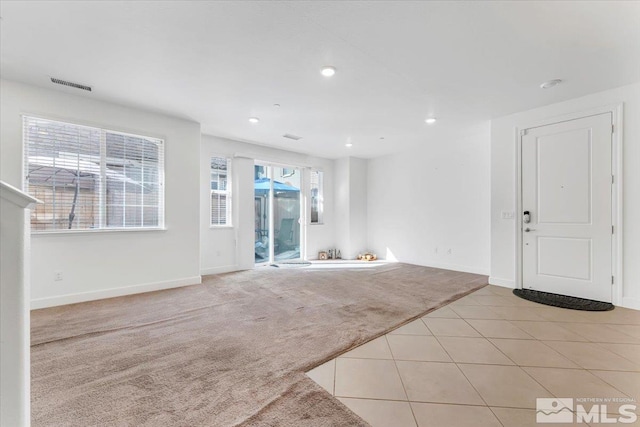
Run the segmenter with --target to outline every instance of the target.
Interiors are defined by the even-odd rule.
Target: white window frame
[[[210,157],[209,178],[209,187],[210,191],[209,198],[209,223],[211,228],[233,228],[233,195],[232,184],[233,186],[232,177],[232,159],[227,156],[221,155],[213,155]],[[226,190],[212,189],[212,183],[211,174],[214,170],[211,165],[213,159],[225,159],[227,167],[226,172]],[[212,198],[213,194],[226,195],[226,224],[213,224],[213,213]]]
[[[116,232],[165,231],[165,182],[164,139],[155,136],[151,136],[114,130],[96,125],[84,124],[61,118],[55,118],[31,114],[22,114],[22,147],[23,151],[22,162],[24,169],[22,187],[24,192],[28,193],[28,143],[24,130],[26,119],[37,119],[61,123],[69,125],[94,129],[100,131],[100,167],[103,172],[106,168],[106,134],[111,133],[124,135],[156,141],[160,150],[158,162],[158,185],[160,189],[158,197],[158,225],[153,226],[119,227],[108,227],[104,223],[106,204],[105,206],[106,178],[102,172],[99,182],[99,199],[97,207],[99,212],[98,228],[64,229],[38,230],[31,228],[31,234],[38,235]]]

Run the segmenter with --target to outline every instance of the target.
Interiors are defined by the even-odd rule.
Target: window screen
[[[164,191],[163,187],[164,149],[162,140],[44,119],[23,116],[23,134],[25,150],[25,191],[44,202],[31,211],[31,225],[33,231],[79,230],[145,228],[160,228],[164,226]]]
[[[323,224],[323,171],[311,170],[310,177],[311,213],[310,223],[314,224]]]

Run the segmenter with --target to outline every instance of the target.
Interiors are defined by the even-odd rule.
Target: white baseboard
[[[488,282],[489,280],[489,284],[508,288],[515,289],[515,280],[509,279],[499,278],[490,276]]]
[[[217,274],[226,273],[240,270],[238,266],[236,265],[229,265],[225,266],[215,267],[210,268],[202,269],[200,273],[201,273],[201,276]]]
[[[199,284],[201,283],[201,276],[194,276],[181,279],[152,283],[141,284],[123,287],[93,291],[50,297],[40,298],[31,300],[31,310],[37,309],[77,303],[96,300],[148,292],[167,289]]]
[[[622,307],[628,308],[631,309],[640,310],[640,298],[628,297],[623,297],[622,300]]]

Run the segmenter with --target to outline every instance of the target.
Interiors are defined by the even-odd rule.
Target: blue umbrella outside
[[[262,178],[254,181],[254,188],[257,193],[266,193],[270,190],[271,182],[271,178]],[[283,192],[299,192],[300,189],[277,181],[273,181],[273,188],[276,193]]]

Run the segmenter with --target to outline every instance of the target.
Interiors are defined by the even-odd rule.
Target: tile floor
[[[535,398],[640,398],[640,311],[618,308],[609,312],[584,312],[554,308],[519,299],[506,288],[488,286],[344,354],[308,372],[308,376],[374,427],[427,427],[489,426],[520,427],[554,424],[536,424]],[[607,404],[607,411],[618,416],[616,404]]]

